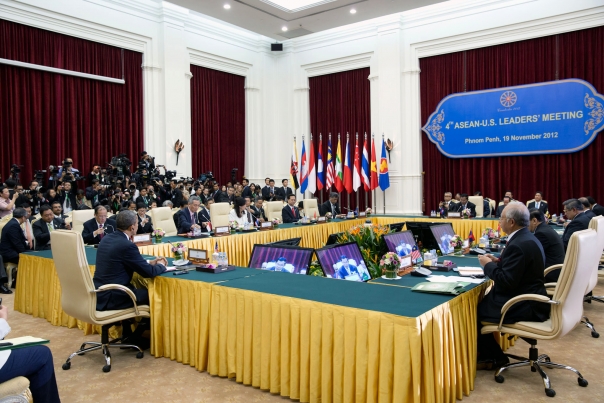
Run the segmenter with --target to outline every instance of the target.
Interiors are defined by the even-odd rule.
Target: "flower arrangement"
[[[401,265],[401,261],[397,253],[393,252],[388,252],[383,255],[379,263],[379,267],[384,274],[386,278],[397,278],[399,266]]]
[[[368,216],[372,213],[372,209],[371,208],[367,208],[365,212],[366,212],[366,216]]]
[[[486,236],[490,239],[498,238],[499,236],[499,235],[498,231],[491,229],[493,228],[487,227],[483,230],[482,235],[482,236]]]
[[[450,246],[455,249],[459,249],[462,248],[463,244],[463,240],[459,235],[455,234],[450,240]]]
[[[308,270],[309,270],[309,275],[316,276],[324,276],[323,271],[321,268],[320,264],[317,260],[313,260],[315,261],[312,261]]]
[[[328,220],[332,218],[332,214],[331,212],[327,212],[325,215],[326,219],[328,219]]]
[[[158,228],[153,230],[152,235],[156,240],[156,241],[160,241],[165,235],[165,231],[164,231],[160,228]]]
[[[462,216],[465,218],[469,218],[471,215],[471,210],[468,208],[462,210]]]
[[[179,242],[170,247],[173,254],[173,258],[176,260],[179,260],[184,258],[184,254],[187,248],[183,243]]]
[[[277,226],[281,223],[281,219],[280,219],[277,217],[276,217],[272,220],[273,226]]]
[[[347,231],[338,237],[337,243],[345,243],[353,241],[357,243],[361,251],[363,257],[373,278],[381,276],[380,263],[381,257],[388,252],[388,248],[382,236],[392,232],[388,226],[377,225],[366,226],[362,224],[353,226]]]
[[[233,230],[234,230],[238,229],[239,225],[237,221],[233,220],[230,220],[229,223],[230,228]]]

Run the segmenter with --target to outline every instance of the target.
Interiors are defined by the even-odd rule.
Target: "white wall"
[[[391,187],[386,193],[386,212],[420,214],[422,199],[422,174],[419,93],[419,58],[604,25],[604,6],[601,0],[453,0],[432,6],[367,21],[286,41],[284,53],[270,52],[270,39],[159,0],[0,0],[0,18],[138,51],[143,52],[144,86],[145,148],[159,162],[174,168],[176,157],[172,147],[177,138],[187,146],[179,158],[178,175],[191,175],[191,159],[190,112],[190,63],[246,76],[246,158],[245,175],[253,181],[262,183],[266,175],[278,179],[287,177],[293,136],[297,136],[300,152],[302,135],[309,136],[308,77],[370,66],[372,129],[378,141],[383,133],[396,144],[389,167]],[[383,198],[380,191],[375,204],[382,213]]]

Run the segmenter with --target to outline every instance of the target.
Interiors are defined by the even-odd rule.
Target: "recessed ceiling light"
[[[288,29],[285,25],[284,27],[283,25],[282,30],[284,32],[288,31]]]
[[[227,10],[231,8],[230,4],[224,4],[224,9],[228,9]]]
[[[351,15],[352,14],[356,14],[357,10],[356,12],[356,8],[355,10],[354,8],[350,10]]]

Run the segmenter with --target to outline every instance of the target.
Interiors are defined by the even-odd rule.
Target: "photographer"
[[[174,206],[180,206],[181,202],[183,199],[182,190],[178,186],[178,179],[171,179],[170,182],[169,188],[161,187],[159,190],[163,200],[170,200]]]
[[[40,191],[39,182],[34,179],[30,184],[28,190],[23,190],[22,186],[17,186],[17,192],[20,195],[16,202],[16,206],[20,206],[25,203],[29,204],[32,208],[32,214],[34,215],[38,213],[41,205],[46,203],[44,196]]]
[[[85,191],[79,188],[76,194],[76,210],[82,210],[91,209],[92,205],[90,201],[85,196]]]
[[[90,202],[93,208],[99,205],[103,199],[107,198],[105,191],[106,185],[101,185],[98,179],[93,179],[91,186],[86,188],[85,196]]]
[[[68,181],[72,182],[76,180],[79,176],[79,170],[73,167],[73,162],[72,158],[68,157],[63,160],[63,166],[59,169],[58,176],[60,181],[63,182]]]
[[[0,187],[0,219],[12,213],[15,208],[15,203],[20,194],[15,192],[11,199],[8,187]]]
[[[117,214],[121,208],[123,194],[121,189],[120,188],[116,188],[111,197],[110,202],[110,207],[113,213]]]
[[[65,182],[60,186],[61,192],[61,196],[60,194],[59,201],[63,209],[63,214],[67,214],[75,209],[76,203],[76,198],[75,191],[72,186],[72,182]]]
[[[141,159],[139,162],[139,167],[143,167],[149,172],[155,169],[155,161],[154,163],[155,158],[148,155],[147,151],[142,151],[141,154]]]
[[[101,167],[98,165],[94,165],[96,166],[93,166],[92,170],[87,176],[87,180],[86,182],[92,186],[93,184],[93,180],[98,180],[100,183],[101,175]]]

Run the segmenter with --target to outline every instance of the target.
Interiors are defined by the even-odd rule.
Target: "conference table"
[[[375,280],[368,283],[358,283],[311,276],[294,275],[237,267],[234,271],[218,274],[192,272],[179,276],[167,273],[145,282],[149,289],[152,318],[151,353],[157,357],[166,357],[221,377],[234,377],[236,381],[305,402],[390,401],[450,402],[469,394],[473,387],[476,359],[476,306],[487,284],[466,286],[467,291],[457,296],[427,294],[412,292],[410,287],[425,280],[408,275],[397,281]],[[15,310],[46,319],[54,325],[80,328],[87,334],[98,333],[100,329],[70,317],[61,310],[60,287],[50,251],[25,253],[21,255],[15,302]],[[211,251],[217,242],[221,251],[227,251],[234,266],[246,266],[253,245],[301,236],[303,246],[322,247],[329,234],[342,231],[364,222],[365,218],[308,226],[283,226],[279,230],[204,239],[168,238],[164,241],[185,241],[187,246]],[[141,254],[169,256],[169,242],[140,247]],[[446,258],[464,266],[478,265],[476,257],[452,256]],[[408,221],[417,217],[374,217],[369,218],[375,223]],[[93,274],[96,260],[96,249],[87,246],[86,255]],[[501,340],[502,347],[507,348],[508,340]]]

